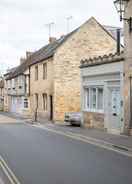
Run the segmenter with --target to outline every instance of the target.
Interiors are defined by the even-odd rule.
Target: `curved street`
[[[104,184],[118,184],[116,183],[125,184],[131,184],[132,180],[132,174],[131,176],[132,166],[132,157],[128,157],[120,154],[113,151],[108,150],[86,143],[85,142],[51,132],[45,129],[34,127],[23,122],[17,119],[14,123],[5,123],[0,120],[0,140],[0,155],[16,177],[18,181],[22,184],[74,184],[72,183],[81,184],[95,184],[99,183]]]

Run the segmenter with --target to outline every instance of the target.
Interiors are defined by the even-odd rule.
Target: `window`
[[[43,108],[45,112],[47,109],[47,94],[43,94],[42,97],[43,95]]]
[[[97,108],[99,109],[103,109],[103,88],[98,88],[98,95],[97,99],[98,97],[98,101]]]
[[[44,80],[47,79],[47,63],[44,63],[43,66],[43,78]]]
[[[28,99],[26,97],[24,100],[24,108],[28,108]]]
[[[91,99],[92,107],[91,105],[92,109],[96,109],[96,104],[97,106],[96,101],[96,97],[97,99],[96,92],[96,88],[91,88],[91,95],[92,93]]]
[[[84,98],[85,104],[85,109],[91,111],[96,112],[94,111],[101,112],[102,112],[104,107],[103,102],[103,87],[92,87],[88,88],[85,88],[85,100]]]
[[[38,66],[35,66],[35,80],[38,80]]]
[[[11,81],[12,89],[15,89],[15,80],[13,78]]]
[[[85,99],[84,100],[86,101],[85,107],[86,106],[86,108],[88,108],[88,109],[90,108],[90,94],[89,94],[90,93],[90,89],[89,88],[85,89]],[[85,99],[86,99],[86,100]]]
[[[38,94],[35,94],[35,105],[37,109],[38,107]]]

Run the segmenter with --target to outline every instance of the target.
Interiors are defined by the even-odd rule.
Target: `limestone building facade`
[[[81,105],[80,101],[81,97],[80,88],[81,88],[80,65],[80,60],[83,58],[88,58],[106,54],[116,51],[116,41],[114,37],[99,23],[98,23],[96,19],[92,17],[86,22],[74,31],[65,36],[64,36],[57,40],[53,39],[51,40],[52,42],[37,51],[31,56],[29,69],[30,71],[30,102],[32,115],[37,114],[37,119],[50,119],[61,122],[64,120],[64,116],[66,112],[77,112],[81,110]]]

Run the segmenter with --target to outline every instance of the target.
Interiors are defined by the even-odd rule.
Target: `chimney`
[[[52,43],[56,41],[57,39],[54,37],[49,37],[49,43]]]
[[[26,59],[21,57],[20,60],[20,65],[24,63]]]
[[[60,39],[64,39],[65,35],[63,33],[60,37]]]
[[[26,58],[29,58],[33,53],[29,51],[26,51]]]
[[[120,48],[121,42],[120,33],[120,29],[117,29],[117,54],[120,55]]]

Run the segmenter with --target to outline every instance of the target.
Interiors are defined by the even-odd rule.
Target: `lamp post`
[[[128,2],[130,1],[128,0],[115,0],[114,2],[116,9],[119,14],[120,18],[120,21],[124,21],[123,20],[127,22],[129,26],[129,31],[132,32],[132,17],[126,18],[124,14],[125,14],[125,10]]]

